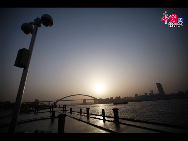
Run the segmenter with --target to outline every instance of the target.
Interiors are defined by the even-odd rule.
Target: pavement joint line
[[[125,123],[119,122],[119,124],[130,126],[143,129],[157,132],[164,133],[171,133],[171,132],[160,130],[146,127],[136,125]],[[115,122],[112,120],[104,120],[110,122]],[[96,120],[96,117],[89,117],[91,118],[95,118]],[[100,119],[98,120],[102,120],[104,119]],[[97,119],[98,119],[98,118],[97,117]]]
[[[163,126],[163,127],[172,127],[172,128],[184,129],[187,130],[188,129],[188,127],[185,126],[171,125],[170,124],[166,124],[166,123],[156,123],[156,122],[141,121],[142,120],[128,119],[128,118],[119,118],[120,120],[127,120],[127,121],[138,122],[138,123],[146,123],[146,124],[150,124],[150,125],[159,125],[159,126]],[[72,114],[70,114],[70,112],[68,112],[70,115],[67,115],[65,112],[64,114],[66,114],[67,116],[90,125],[112,133],[119,133],[94,124],[96,124],[90,123],[90,121],[85,121],[75,117],[70,116],[71,115],[80,115],[81,118],[82,116],[87,117],[86,113],[83,113],[80,115],[80,112],[77,112],[79,114],[76,114],[76,111],[73,111]],[[119,124],[126,125],[126,126],[132,126],[132,127],[141,128],[141,129],[150,130],[150,131],[160,132],[160,133],[172,133],[173,132],[163,131],[163,130],[158,130],[159,129],[149,128],[150,127],[138,126],[138,125],[134,125],[134,124],[128,124],[128,123],[119,122]],[[48,117],[39,117],[40,118],[26,119],[26,120],[21,120],[21,121],[18,121],[18,124],[28,123],[28,122],[38,121],[39,120],[51,119],[51,116],[48,116]],[[90,118],[98,119],[98,120],[104,120],[100,118],[94,117],[93,116],[90,116]],[[114,120],[108,120],[108,119],[105,119],[105,121],[108,121],[108,122],[114,122]],[[98,114],[92,114],[91,112],[90,115],[95,115],[95,116],[102,116],[102,115],[98,115]],[[104,116],[108,118],[115,118],[110,116]],[[57,111],[58,113],[62,113],[62,111]],[[54,117],[54,118],[57,118],[57,116]]]
[[[146,127],[136,125],[130,124],[119,122],[119,124],[130,126],[143,129],[157,132],[164,133],[171,133],[171,132],[160,130]]]
[[[169,133],[171,132],[165,131],[164,131],[156,129],[145,127],[131,124],[119,122],[119,124],[130,126],[143,129],[157,132],[162,132],[162,133],[164,132]],[[18,124],[21,124],[31,122],[40,120],[51,119],[51,117],[41,117],[37,119],[36,118],[32,119],[28,119],[21,121],[18,122]],[[102,127],[103,129],[103,127],[93,124],[88,121],[84,121],[80,119],[75,118],[77,117],[72,117],[72,118],[76,119],[83,122],[91,125],[101,129]],[[90,118],[98,119],[99,120],[104,120],[96,117],[94,117],[90,116]],[[104,121],[113,122],[115,121],[109,120],[104,119],[106,120]],[[79,115],[81,116],[88,117],[85,115]],[[103,130],[110,130],[105,128],[104,128]],[[89,114],[92,115],[97,115],[95,114]],[[53,117],[56,118],[57,118],[57,116]],[[109,131],[107,132],[111,132],[111,130]],[[127,119],[122,119],[124,120],[125,120]],[[113,132],[115,131],[112,131],[112,133]],[[101,116],[100,114],[99,116]],[[70,117],[72,116],[70,116],[68,117]],[[121,119],[123,118],[119,118]],[[68,116],[67,114],[66,115]]]
[[[119,133],[117,132],[116,132],[106,128],[93,124],[88,121],[84,121],[75,117],[73,117],[69,115],[67,115],[67,116],[77,120],[85,123],[98,128],[111,133]]]
[[[118,119],[125,120],[134,122],[143,123],[144,123],[152,125],[156,125],[166,127],[168,127],[180,129],[188,130],[188,127],[187,126],[175,125],[164,123],[159,123],[155,122],[145,121],[135,119],[127,118],[120,118]],[[95,114],[90,113],[90,115],[101,116],[103,115]],[[106,115],[105,117],[109,118],[113,118],[115,117],[109,116]]]
[[[36,118],[23,120],[17,122],[19,123],[16,124],[22,124],[26,123],[40,120],[51,119],[51,117],[39,117],[41,118]],[[56,118],[55,116],[54,118]]]
[[[122,118],[118,118],[120,119],[134,122],[144,123],[149,124],[162,126],[167,127],[175,128],[179,129],[183,129],[188,130],[188,127],[186,126],[175,125],[163,123],[159,123],[155,122],[143,121],[134,119]]]

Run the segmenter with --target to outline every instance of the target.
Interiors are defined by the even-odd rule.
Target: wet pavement
[[[102,116],[98,115],[90,114],[90,118],[87,118],[86,112],[81,115],[77,112],[73,112],[71,115],[69,111],[65,113],[62,111],[58,109],[56,109],[54,121],[50,118],[52,114],[47,110],[40,111],[39,113],[21,114],[19,118],[18,124],[16,128],[16,133],[33,133],[37,131],[40,133],[42,132],[45,133],[58,133],[58,119],[57,117],[59,114],[66,114],[65,121],[64,132],[67,133],[157,133],[164,132],[181,133],[188,132],[188,130],[178,129],[177,128],[165,127],[160,125],[156,125],[145,123],[131,121],[119,119],[119,124],[114,122],[114,118],[112,117],[105,117],[105,121],[104,121]],[[3,133],[7,133],[8,131],[8,127],[9,126],[1,128],[3,127],[1,125],[0,132]],[[5,120],[4,125],[8,124],[10,122],[10,118],[6,118],[0,121],[4,122],[2,121]]]

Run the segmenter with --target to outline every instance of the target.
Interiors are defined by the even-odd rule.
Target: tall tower
[[[83,104],[86,104],[86,99],[83,99]]]
[[[165,94],[162,86],[160,83],[156,83],[159,93],[160,94],[164,95]]]

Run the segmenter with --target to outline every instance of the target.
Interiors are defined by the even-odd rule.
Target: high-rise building
[[[83,99],[83,104],[86,104],[86,99]]]
[[[164,95],[165,93],[161,84],[160,83],[156,83],[159,93],[160,94]]]

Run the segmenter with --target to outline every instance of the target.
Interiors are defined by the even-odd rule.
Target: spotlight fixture
[[[21,27],[21,30],[26,34],[32,34],[33,30],[33,28],[32,24],[28,23],[23,23]]]
[[[41,19],[37,17],[38,18],[34,19],[34,22],[24,23],[22,24],[21,29],[25,34],[32,34],[31,40],[30,42],[29,49],[25,49],[25,48],[19,50],[17,56],[16,60],[14,65],[17,67],[23,68],[22,76],[17,94],[17,97],[15,102],[14,111],[12,115],[12,119],[9,128],[9,133],[14,133],[17,123],[19,115],[22,99],[24,92],[26,82],[29,68],[31,58],[37,33],[38,29],[38,27],[41,27],[41,22],[44,26],[49,27],[51,27],[53,24],[53,20],[51,16],[47,14],[43,14],[45,15],[42,15]]]
[[[41,23],[45,26],[47,27],[51,27],[53,24],[53,20],[51,16],[47,14],[43,14],[45,15],[42,15],[41,19]]]

